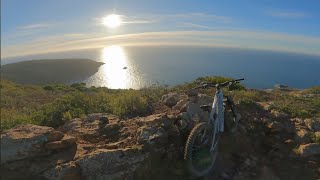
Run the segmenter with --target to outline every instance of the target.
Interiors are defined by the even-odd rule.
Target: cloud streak
[[[270,11],[266,12],[266,14],[273,17],[282,18],[287,18],[296,19],[309,17],[309,15],[303,12],[299,12],[287,11]]]
[[[174,22],[181,25],[187,26],[191,26],[199,28],[205,28],[205,25],[200,25],[196,23],[188,23],[191,22],[198,22],[207,23],[211,22],[222,23],[230,23],[234,21],[231,17],[215,15],[216,14],[196,13],[186,13],[182,14],[158,14],[156,15],[152,14],[144,15],[143,18],[140,16],[133,16],[116,14],[120,16],[123,21],[122,23],[125,24],[140,24],[159,23]],[[98,17],[100,18],[95,18],[95,21],[98,21],[100,25],[103,17]],[[149,17],[147,18],[144,17]]]
[[[230,30],[224,31],[218,30],[220,31],[178,31],[156,32],[151,32],[106,36],[94,34],[67,34],[42,38],[27,43],[11,46],[4,46],[2,50],[2,58],[48,53],[95,48],[99,48],[112,45],[135,46],[198,46],[221,47],[228,47],[280,51],[311,54],[320,56],[320,38],[316,37],[301,36],[270,32],[258,31],[250,31]]]
[[[179,20],[179,19],[184,20],[188,19],[186,20],[207,21],[212,21],[226,23],[230,23],[234,20],[230,17],[217,15],[213,14],[197,13],[186,13],[184,14],[179,14],[163,15],[163,17],[168,18],[173,18]]]
[[[154,23],[154,21],[148,20],[133,20],[129,21],[124,21],[121,23],[128,24],[143,24]]]
[[[49,27],[53,26],[52,24],[42,23],[39,23],[35,24],[31,24],[23,26],[18,27],[18,29],[26,30],[37,29],[49,28]]]
[[[183,27],[195,28],[206,29],[212,29],[208,26],[199,24],[187,22],[180,23],[180,26]]]

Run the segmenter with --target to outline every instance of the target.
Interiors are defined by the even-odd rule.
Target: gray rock
[[[100,119],[100,124],[102,125],[110,123],[109,122],[109,120],[107,116],[104,116],[100,117],[99,121]]]
[[[307,130],[302,129],[300,130],[296,133],[295,140],[296,142],[304,144],[312,142],[311,141],[311,139]]]
[[[180,99],[180,98],[179,94],[175,93],[171,93],[164,95],[162,98],[162,102],[166,105],[171,108],[171,107],[175,106]]]
[[[144,127],[140,127],[138,130],[139,137],[139,141],[148,141],[152,135],[156,132],[156,129],[152,127],[142,126]]]
[[[272,114],[277,118],[282,119],[286,119],[290,117],[289,114],[282,112],[277,111],[275,110],[271,110],[271,114]]]
[[[245,165],[247,166],[251,166],[251,162],[249,158],[248,157],[245,161]]]
[[[187,112],[189,117],[193,120],[200,120],[200,119],[203,115],[203,110],[201,109],[199,104],[195,103],[190,103],[189,105],[188,103]]]
[[[299,146],[298,151],[300,155],[304,156],[308,156],[319,155],[320,153],[320,144],[318,143],[309,143],[311,144],[301,145]]]
[[[42,176],[46,179],[49,180],[57,180],[55,179],[64,180],[78,180],[83,179],[81,176],[80,168],[76,166],[74,162],[68,162],[70,163],[61,164],[54,167],[44,172]]]
[[[108,115],[111,115],[107,113],[92,113],[94,114],[89,114],[84,120],[84,121],[91,122],[97,120],[101,119],[99,118],[107,117],[108,119]]]
[[[45,145],[44,147],[49,150],[59,150],[63,149],[76,145],[76,143],[77,139],[74,137],[67,135],[65,135],[61,141],[56,141],[50,142],[46,144]]]
[[[54,142],[50,142],[46,144],[45,143],[45,148],[49,150],[55,150],[67,148],[67,145],[62,143],[61,141],[52,141]]]
[[[168,134],[166,130],[161,127],[159,127],[154,134],[150,136],[148,141],[152,143],[155,142],[158,144],[166,144],[168,141]]]
[[[315,137],[318,139],[320,139],[320,131],[318,131],[314,133]]]
[[[199,94],[198,97],[198,101],[197,103],[201,105],[212,105],[213,101],[213,97],[209,96],[205,94]]]
[[[221,172],[221,177],[225,179],[228,179],[229,177],[229,175],[227,173],[223,172],[222,174]]]
[[[70,121],[63,125],[60,129],[62,132],[70,134],[81,137],[81,138],[90,139],[101,136],[101,130],[105,130],[110,129],[111,125],[116,123],[118,124],[119,119],[117,116],[106,113],[94,113],[96,114],[91,114],[86,117],[82,119],[77,118]],[[103,122],[102,124],[101,118],[109,122]]]
[[[181,112],[180,115],[181,118],[187,121],[190,121],[191,119],[188,113],[186,112]]]
[[[198,90],[196,89],[190,89],[186,91],[186,94],[189,96],[197,96],[198,94]]]
[[[148,156],[148,154],[141,154],[137,153],[134,149],[121,149],[111,150],[103,149],[99,149],[94,151],[89,154],[83,156],[76,161],[76,165],[78,165],[81,170],[81,173],[84,178],[88,180],[93,180],[116,179],[121,179],[128,178],[133,175],[133,173],[141,164]]]
[[[279,84],[275,84],[274,87],[274,89],[285,89],[289,87],[287,85]]]
[[[268,125],[269,130],[270,129],[272,130],[270,131],[279,132],[283,130],[283,126],[280,122],[276,121],[273,122]]]
[[[304,122],[309,129],[316,131],[320,131],[320,119],[305,119]]]
[[[273,102],[271,101],[269,102],[257,102],[258,105],[262,108],[267,111],[269,111],[271,106],[273,105]]]
[[[50,127],[39,126],[35,125],[21,125],[23,126],[18,126],[7,131],[1,134],[1,164],[9,162],[38,156],[45,152],[43,146],[45,144],[52,141],[59,141],[63,138],[63,134],[57,131]]]
[[[280,178],[276,175],[272,169],[266,166],[265,166],[261,169],[261,173],[259,178],[257,179],[262,180],[280,180]]]

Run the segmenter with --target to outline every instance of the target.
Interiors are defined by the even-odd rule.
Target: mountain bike
[[[231,97],[223,95],[222,88],[229,87],[245,79],[241,78],[243,79],[238,79],[215,84],[216,83],[205,83],[198,87],[194,88],[195,89],[214,87],[216,91],[212,105],[204,105],[200,107],[205,111],[210,111],[210,116],[208,122],[201,122],[196,125],[191,131],[189,135],[185,146],[184,153],[184,159],[186,162],[187,168],[191,175],[199,177],[204,175],[210,172],[214,165],[217,156],[218,150],[218,146],[220,134],[224,132],[225,128],[225,121],[224,114],[227,106],[229,106],[232,112],[233,116],[233,120],[235,124],[240,120],[241,116],[236,111],[235,105]]]

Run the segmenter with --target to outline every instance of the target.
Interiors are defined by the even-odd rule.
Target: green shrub
[[[75,83],[71,85],[71,87],[76,89],[80,91],[84,91],[87,90],[86,83]]]
[[[261,100],[261,92],[254,90],[242,90],[238,91],[234,91],[227,94],[231,95],[233,97],[234,101],[238,103],[243,105],[248,106],[256,105],[256,102]]]
[[[68,111],[66,112],[64,112],[63,115],[63,119],[64,121],[68,121],[72,119],[72,116],[70,112]]]
[[[316,134],[314,133],[309,133],[309,135],[312,141],[316,143],[320,143],[320,136],[316,136]]]
[[[106,112],[114,114],[120,116],[121,118],[125,118],[137,116],[142,116],[148,114],[151,110],[148,102],[148,98],[142,95],[139,91],[135,90],[122,90],[118,92],[116,90],[112,93],[107,93],[102,91],[98,93],[90,94],[79,92],[74,92],[57,99],[53,102],[45,105],[39,110],[34,114],[33,119],[38,119],[43,125],[54,126],[58,126],[69,120],[73,118],[78,118],[87,114],[98,112]]]
[[[95,87],[87,88],[84,83],[77,83],[70,85],[57,84],[44,86],[35,86],[19,85],[5,80],[1,82],[1,131],[15,126],[21,124],[32,123],[30,124],[46,125],[55,127],[60,125],[73,118],[80,118],[88,114],[102,112],[111,113],[119,116],[124,119],[139,116],[144,116],[153,112],[153,104],[158,102],[163,95],[169,92],[184,92],[199,85],[200,82],[213,82],[218,83],[230,80],[229,78],[217,77],[201,77],[190,83],[187,83],[169,88],[166,86],[155,85],[137,90],[130,89],[126,90],[116,89],[110,89],[103,87]],[[256,101],[272,101],[271,108],[289,113],[293,117],[320,117],[320,97],[307,98],[299,96],[294,96],[295,92],[291,93],[279,91],[266,92],[257,90],[246,90],[244,86],[238,84],[229,91],[223,91],[227,95],[231,95],[235,101],[245,106],[252,108],[257,105]],[[200,92],[213,96],[214,94],[214,88],[208,89],[200,89]],[[311,92],[317,92],[317,87],[311,89]]]
[[[303,94],[320,94],[320,86],[316,86],[309,88],[302,91]]]
[[[49,86],[44,86],[43,89],[49,91],[53,91],[54,89],[52,86],[48,85]]]
[[[1,111],[1,127],[0,131],[11,128],[17,125],[26,124],[39,124],[41,123],[37,121],[30,118],[30,115],[23,113],[20,112],[15,109],[6,109],[2,108]]]

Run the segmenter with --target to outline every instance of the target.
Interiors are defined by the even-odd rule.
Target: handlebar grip
[[[241,81],[245,79],[243,78],[234,80],[235,81]]]

